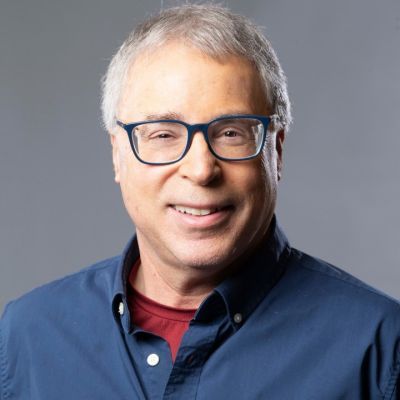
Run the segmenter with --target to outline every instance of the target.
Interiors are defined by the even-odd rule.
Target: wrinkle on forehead
[[[119,106],[124,105],[135,97],[136,108],[147,114],[151,114],[155,112],[172,112],[181,113],[182,108],[178,106],[174,109],[146,109],[145,105],[147,96],[156,92],[160,104],[170,104],[171,97],[167,89],[179,87],[179,96],[184,104],[195,102],[197,107],[200,103],[206,104],[209,90],[221,88],[220,97],[234,113],[240,112],[240,106],[233,105],[229,98],[240,93],[240,98],[254,109],[258,109],[260,114],[268,114],[270,109],[267,104],[259,74],[253,65],[243,57],[231,55],[219,60],[201,52],[195,48],[186,46],[181,43],[172,42],[161,47],[152,52],[148,51],[140,54],[131,65],[126,79]],[[205,74],[197,64],[205,64],[217,66]],[[188,58],[195,62],[191,64],[190,69],[184,67],[188,65]],[[196,86],[196,93],[192,92],[191,86]],[[160,87],[160,81],[165,88]],[[151,72],[151,79],[148,78]],[[231,79],[234,74],[235,79]]]

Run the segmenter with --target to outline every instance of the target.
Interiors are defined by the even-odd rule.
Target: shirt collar
[[[136,236],[135,234],[125,247],[119,260],[114,280],[113,289],[112,309],[114,317],[117,322],[121,321],[123,329],[127,332],[129,332],[131,328],[130,313],[128,312],[127,293],[127,286],[130,272],[133,266],[140,255]]]
[[[274,217],[271,223],[269,238],[259,246],[256,252],[251,255],[239,271],[222,282],[202,303],[195,316],[195,320],[207,320],[224,311],[228,314],[231,322],[235,329],[239,328],[279,279],[283,273],[286,261],[290,253],[289,242]],[[139,256],[139,250],[136,236],[134,236],[125,248],[119,260],[113,286],[113,313],[116,320],[121,322],[125,331],[129,332],[131,325],[127,302],[127,283],[131,269]]]
[[[246,320],[256,307],[272,288],[283,274],[288,257],[290,253],[290,246],[288,240],[274,217],[270,226],[270,233],[267,240],[259,246],[255,252],[247,259],[245,263],[236,274],[232,275],[215,288],[213,292],[202,304],[196,314],[195,319],[208,320],[211,316],[221,312],[222,304],[235,330],[239,328]]]

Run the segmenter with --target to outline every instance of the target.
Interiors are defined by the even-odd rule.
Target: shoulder
[[[286,272],[276,287],[274,299],[270,305],[277,311],[283,310],[286,320],[294,321],[293,329],[296,333],[296,339],[302,341],[303,347],[307,348],[307,342],[310,349],[323,343],[325,357],[340,355],[340,360],[355,368],[371,382],[376,382],[384,398],[390,398],[399,378],[400,368],[400,303],[395,299],[374,288],[341,269],[327,262],[292,248]]]
[[[49,373],[62,383],[65,375],[60,367],[60,359],[70,363],[82,360],[81,351],[85,349],[86,354],[93,354],[99,350],[97,337],[94,341],[92,332],[111,332],[114,325],[112,301],[116,279],[120,263],[120,257],[115,257],[97,263],[78,272],[46,284],[33,290],[8,304],[0,321],[0,398],[6,398],[13,392],[16,398],[22,398],[21,393],[30,398],[33,392],[32,386],[48,379]],[[63,353],[69,353],[68,357],[64,357]]]
[[[320,329],[324,327],[330,331],[326,333],[326,337],[331,337],[334,341],[350,339],[360,344],[364,341],[365,348],[372,344],[395,351],[392,356],[400,362],[400,303],[395,299],[374,288],[341,269],[315,257],[293,249],[284,279],[285,283],[277,296],[282,295],[285,306],[295,308],[295,312],[300,309],[307,317],[307,321]]]
[[[5,330],[8,325],[13,325],[17,329],[21,324],[25,328],[32,324],[37,325],[41,318],[49,318],[64,314],[73,310],[85,309],[91,306],[95,302],[103,298],[107,298],[112,289],[117,267],[120,261],[120,256],[116,256],[96,263],[77,272],[53,281],[36,288],[25,294],[19,298],[8,303],[3,314],[0,327]]]
[[[334,298],[353,303],[360,307],[366,307],[372,309],[380,309],[392,312],[400,317],[400,302],[379,290],[367,284],[344,270],[325,261],[307,254],[296,249],[292,249],[292,265],[297,273],[307,279],[306,287],[312,288],[316,293],[331,299]]]

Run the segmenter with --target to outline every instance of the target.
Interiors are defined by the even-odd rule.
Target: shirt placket
[[[191,322],[190,327],[184,336],[166,386],[164,391],[163,400],[191,399],[195,399],[202,369],[213,348],[219,333],[223,316],[207,324],[195,321]]]

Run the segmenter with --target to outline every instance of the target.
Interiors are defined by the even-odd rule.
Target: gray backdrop
[[[75,271],[98,260],[119,253],[133,232],[133,226],[123,208],[118,186],[114,185],[108,137],[101,127],[99,107],[99,81],[112,54],[136,22],[160,7],[160,1],[96,0],[0,0],[0,114],[1,126],[0,161],[0,224],[1,267],[0,274],[0,309],[11,299],[40,284]],[[263,25],[277,51],[289,79],[289,88],[294,107],[295,122],[286,142],[284,178],[280,188],[278,217],[293,245],[339,266],[395,297],[400,297],[399,188],[400,112],[400,0],[295,0],[247,1],[231,0],[226,2],[233,10],[247,15]]]

